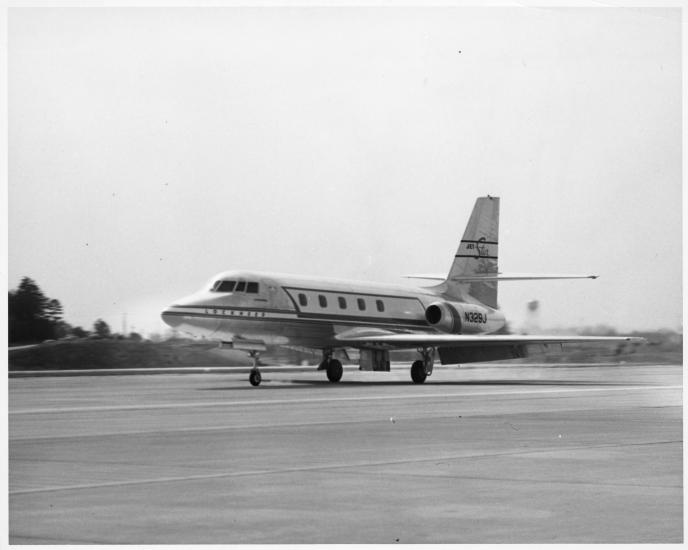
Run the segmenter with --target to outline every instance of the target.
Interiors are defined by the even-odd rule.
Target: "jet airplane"
[[[409,368],[413,383],[423,383],[432,372],[437,359],[443,365],[519,358],[527,356],[527,346],[592,342],[642,342],[643,338],[534,335],[518,335],[498,333],[505,325],[505,316],[497,309],[498,281],[513,280],[597,278],[593,275],[565,275],[505,274],[498,271],[499,197],[478,197],[447,276],[419,275],[414,278],[440,280],[431,287],[414,287],[249,271],[228,271],[215,275],[196,293],[178,300],[162,312],[162,318],[169,325],[182,332],[220,342],[224,346],[248,352],[254,361],[248,381],[256,387],[262,382],[257,358],[269,345],[319,350],[323,357],[317,370],[324,370],[331,383],[340,381],[343,374],[342,364],[334,355],[356,347],[359,351],[359,369],[367,371],[390,371],[390,350],[416,349],[420,357]]]

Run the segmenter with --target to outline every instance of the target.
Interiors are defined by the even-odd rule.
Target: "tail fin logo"
[[[485,243],[486,243],[486,237],[482,237],[477,241],[476,246],[477,250],[480,257],[484,257],[489,256],[489,249]]]
[[[482,237],[477,240],[462,240],[458,251],[456,257],[464,257],[483,258],[496,259],[497,241],[489,241],[486,237]]]

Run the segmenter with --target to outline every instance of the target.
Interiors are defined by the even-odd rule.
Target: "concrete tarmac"
[[[411,384],[407,367],[388,373],[364,373],[346,368],[341,384],[329,384],[321,371],[265,373],[260,388],[250,387],[245,373],[220,373],[10,378],[9,383],[9,532],[12,544],[397,543],[675,543],[683,542],[681,366],[649,365],[565,367],[486,365],[475,368],[439,367],[423,386]]]

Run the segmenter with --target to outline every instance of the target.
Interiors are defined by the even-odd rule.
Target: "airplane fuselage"
[[[492,333],[500,329],[505,323],[502,312],[470,299],[459,302],[446,299],[433,289],[267,273],[237,271],[221,273],[211,279],[199,292],[177,301],[163,312],[165,322],[180,331],[209,339],[237,343],[261,342],[267,345],[289,345],[323,349],[340,345],[335,336],[354,329],[359,334],[366,331],[402,331],[433,334],[449,332],[468,334]],[[450,305],[454,323],[433,325],[428,319],[429,308],[434,304]]]

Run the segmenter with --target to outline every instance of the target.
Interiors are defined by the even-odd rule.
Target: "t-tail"
[[[474,298],[486,306],[497,309],[498,287],[497,277],[499,273],[498,266],[499,204],[499,197],[479,197],[476,202],[447,277],[438,289],[444,296],[451,299],[468,300],[469,296]],[[491,280],[479,280],[483,277]]]
[[[421,279],[443,281],[439,284],[429,288],[449,301],[472,302],[478,301],[484,305],[498,310],[498,281],[509,281],[563,279],[595,279],[598,275],[570,274],[499,273],[498,261],[499,208],[500,198],[488,196],[477,199],[467,226],[456,253],[448,275],[426,274],[410,275],[406,277]]]

